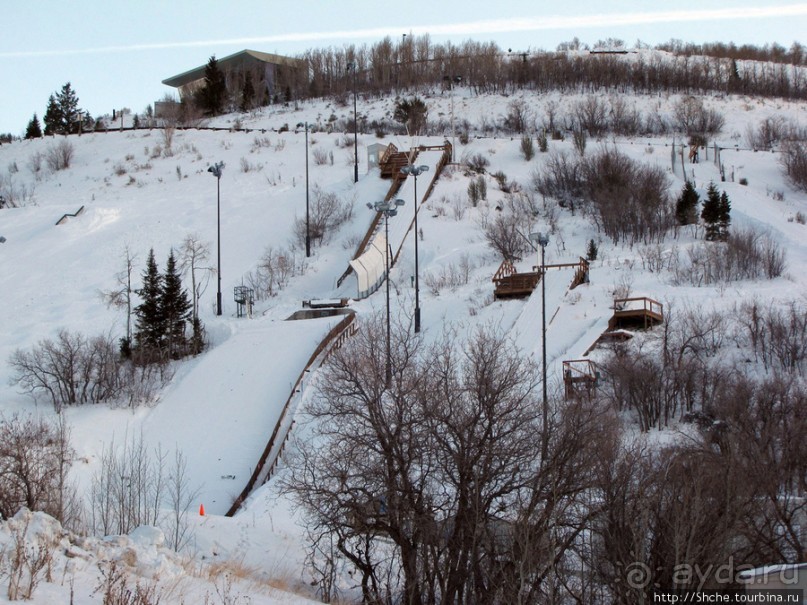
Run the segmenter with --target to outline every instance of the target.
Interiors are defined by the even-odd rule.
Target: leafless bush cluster
[[[518,134],[533,131],[535,119],[533,110],[529,106],[523,99],[517,99],[508,103],[507,113],[503,119],[503,125],[505,130]]]
[[[65,406],[104,402],[119,403],[123,402],[132,406],[152,400],[155,389],[168,378],[166,364],[150,368],[134,366],[121,360],[114,342],[109,336],[98,336],[90,338],[64,329],[58,332],[55,340],[44,339],[29,351],[18,349],[10,357],[9,364],[14,371],[12,383],[19,385],[34,398],[41,396],[48,398],[58,413]]]
[[[792,301],[783,306],[770,305],[764,308],[757,300],[740,306],[738,313],[738,321],[741,327],[737,332],[737,341],[740,346],[749,346],[753,352],[755,360],[761,362],[766,370],[798,374],[803,376],[807,367],[807,311],[802,302]]]
[[[807,191],[807,143],[803,142],[789,142],[783,146],[780,160],[788,178],[794,186],[803,191]]]
[[[169,546],[178,552],[186,545],[191,536],[187,518],[188,510],[199,493],[190,486],[186,468],[187,462],[183,454],[176,450],[172,461],[159,447],[150,452],[141,436],[128,439],[121,447],[112,442],[103,451],[100,462],[101,467],[93,476],[90,491],[90,527],[93,532],[102,536],[127,534],[141,525],[149,525],[162,528]]]
[[[484,237],[490,247],[497,252],[505,259],[514,260],[522,258],[524,254],[533,249],[526,235],[531,232],[537,214],[537,210],[529,196],[522,194],[509,194],[501,204],[500,209],[492,219],[486,219],[484,223],[480,224]]]
[[[63,139],[49,147],[46,153],[46,159],[49,169],[54,172],[67,169],[70,167],[74,154],[74,147],[69,141]]]
[[[697,286],[719,284],[748,279],[773,279],[781,276],[786,268],[786,256],[785,251],[778,242],[768,235],[751,228],[733,230],[728,236],[725,243],[709,243],[688,248],[685,260],[673,263],[673,283]]]
[[[255,269],[244,276],[244,281],[246,285],[254,289],[256,300],[264,300],[274,296],[288,284],[289,279],[304,272],[305,268],[305,259],[300,257],[294,252],[284,248],[276,248],[268,246]]]
[[[433,295],[438,296],[442,290],[447,288],[453,290],[469,283],[471,273],[475,267],[468,254],[464,253],[457,264],[451,263],[436,272],[426,272],[423,279],[425,284],[430,290]]]
[[[782,116],[766,117],[755,127],[752,123],[747,126],[745,138],[748,146],[754,149],[761,149],[765,150],[773,148],[776,144],[783,140],[790,138],[788,135],[790,128],[786,120]]]
[[[493,603],[549,602],[557,581],[572,560],[572,547],[584,530],[592,461],[602,459],[598,452],[613,443],[612,416],[591,405],[552,406],[543,425],[535,372],[502,338],[480,331],[461,349],[447,340],[429,348],[404,329],[395,329],[391,380],[386,388],[383,321],[377,318],[331,358],[320,392],[310,410],[316,437],[300,444],[284,487],[306,512],[319,540],[312,556],[319,560],[313,580],[324,589],[333,588],[329,566],[349,562],[366,602],[454,603],[484,595]],[[341,557],[323,557],[329,542]]]
[[[334,193],[325,191],[317,186],[311,189],[311,197],[309,206],[308,235],[314,245],[322,245],[328,241],[331,235],[352,217],[354,203],[353,200],[344,200]],[[300,246],[305,248],[307,232],[306,220],[304,216],[295,219],[294,228],[295,242]]]
[[[589,135],[596,137],[600,136],[607,128],[608,114],[608,107],[606,101],[594,95],[589,95],[573,105],[572,112],[575,124],[574,129],[588,132]]]
[[[146,583],[136,582],[133,588],[129,583],[128,573],[113,559],[112,561],[99,563],[99,568],[101,579],[93,594],[101,594],[101,605],[159,605],[162,595],[155,583]]]
[[[716,370],[710,360],[716,355],[723,345],[727,321],[720,313],[689,309],[678,312],[667,311],[661,337],[661,351],[637,351],[631,347],[617,347],[614,354],[603,363],[606,379],[602,395],[616,410],[632,410],[642,431],[667,427],[671,421],[680,420],[684,414],[706,407],[726,379],[726,374]]]
[[[34,511],[43,511],[61,521],[72,521],[74,514],[74,496],[67,480],[67,474],[73,458],[73,451],[70,445],[68,432],[64,424],[54,425],[42,419],[16,417],[0,418],[0,517],[7,519],[15,515],[19,509],[24,507]]]
[[[622,241],[631,245],[641,242],[645,244],[662,239],[667,231],[674,223],[673,206],[668,194],[668,178],[661,167],[637,163],[615,149],[604,147],[583,161],[581,173],[583,177],[585,195],[591,203],[594,218],[603,231],[615,244]]]
[[[677,129],[689,136],[698,135],[702,136],[718,134],[722,129],[725,123],[725,118],[716,110],[706,108],[701,97],[689,96],[681,99],[674,105],[673,112],[676,122]]]
[[[564,151],[559,151],[552,149],[542,169],[532,173],[532,185],[535,190],[544,197],[556,199],[562,207],[569,207],[574,213],[575,207],[584,199],[584,186],[582,165],[579,159]]]
[[[315,165],[325,165],[329,163],[333,166],[333,161],[334,157],[332,151],[326,151],[325,149],[317,147],[313,150],[312,154]]]
[[[12,175],[7,176],[0,173],[0,194],[4,199],[4,207],[9,207],[11,208],[23,206],[34,202],[34,197],[35,187],[24,184],[19,184]]]
[[[476,174],[483,175],[490,164],[488,158],[479,153],[472,156],[462,158],[462,163],[466,165],[469,171]]]

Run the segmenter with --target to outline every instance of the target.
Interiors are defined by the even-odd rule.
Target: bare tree
[[[66,478],[74,456],[69,440],[69,434],[63,424],[54,425],[40,418],[14,416],[8,419],[0,418],[0,517],[11,518],[21,507],[43,511],[62,521],[74,520],[72,507],[73,499],[72,489]]]
[[[124,269],[115,275],[117,288],[107,291],[101,291],[101,296],[108,307],[122,308],[126,308],[126,341],[127,347],[131,344],[132,336],[131,324],[132,306],[132,295],[134,291],[132,287],[132,275],[136,258],[127,243],[124,248],[123,254],[124,260]]]
[[[562,409],[553,402],[548,431],[542,426],[537,373],[502,336],[482,329],[461,346],[450,334],[429,348],[402,326],[396,326],[392,351],[393,382],[386,387],[383,324],[377,316],[330,359],[319,394],[309,410],[314,438],[299,442],[283,485],[309,516],[317,552],[320,586],[332,575],[322,545],[331,545],[357,569],[365,602],[450,603],[531,603],[549,594],[562,576],[588,518],[584,500],[592,476],[586,469],[600,447],[612,447],[611,414],[596,405],[572,405]],[[541,434],[549,441],[541,448]]]
[[[184,273],[189,272],[191,277],[192,305],[192,321],[198,321],[199,301],[206,289],[214,269],[206,264],[210,258],[210,243],[202,241],[200,234],[192,233],[186,236],[180,247],[179,268]]]

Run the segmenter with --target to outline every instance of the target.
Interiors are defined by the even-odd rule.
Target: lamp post
[[[221,243],[220,220],[220,179],[222,175],[222,171],[225,165],[224,162],[221,161],[208,168],[208,172],[212,173],[217,178],[217,277],[218,281],[217,296],[217,316],[222,316],[222,311],[221,275]]]
[[[305,151],[306,155],[305,164],[306,194],[306,236],[305,241],[306,253],[306,257],[310,257],[311,252],[310,243],[310,229],[309,198],[309,175],[308,142],[308,124],[306,121],[305,126]]]
[[[541,250],[540,266],[541,274],[542,300],[542,369],[543,391],[543,437],[542,452],[545,459],[548,445],[548,407],[547,384],[546,336],[545,281],[545,248],[549,241],[548,234],[539,232],[529,234],[530,240],[540,246]]]
[[[447,76],[443,77],[444,81],[448,81],[450,92],[450,113],[452,136],[452,155],[451,159],[452,163],[456,160],[454,156],[456,144],[455,141],[455,132],[454,109],[454,84],[459,84],[462,80],[461,76],[456,75],[451,77]]]
[[[357,139],[358,122],[357,117],[357,101],[356,80],[357,64],[354,62],[349,62],[346,67],[353,72],[353,82],[354,120],[354,183],[358,183],[358,162]]]
[[[411,175],[414,177],[414,214],[415,248],[415,305],[414,328],[415,333],[419,333],[421,325],[421,318],[419,300],[419,270],[418,239],[419,234],[418,227],[418,219],[419,201],[417,195],[417,177],[424,172],[428,171],[429,167],[426,165],[415,166],[411,164],[400,169],[402,174]]]
[[[367,208],[383,214],[385,219],[385,259],[386,301],[386,355],[385,384],[388,389],[391,382],[391,337],[390,314],[390,282],[389,278],[390,266],[390,247],[389,240],[388,219],[397,215],[397,208],[405,204],[404,200],[400,199],[385,201],[378,201],[374,203],[367,203]]]

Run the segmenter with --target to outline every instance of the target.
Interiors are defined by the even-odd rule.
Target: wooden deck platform
[[[608,324],[608,331],[627,328],[642,329],[649,329],[664,322],[663,305],[657,301],[646,297],[635,297],[631,298],[614,299],[614,313]]]

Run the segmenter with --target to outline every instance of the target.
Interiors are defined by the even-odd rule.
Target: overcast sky
[[[689,42],[779,43],[788,48],[794,40],[807,44],[807,3],[793,0],[680,0],[661,3],[642,0],[579,1],[509,0],[475,0],[398,3],[358,0],[236,0],[231,2],[199,0],[80,1],[50,0],[4,0],[0,22],[0,133],[22,134],[34,111],[42,121],[48,97],[69,80],[79,96],[80,106],[95,116],[126,106],[139,113],[172,89],[161,84],[162,80],[205,63],[211,54],[221,57],[246,48],[292,56],[309,48],[372,43],[388,35],[397,38],[405,34],[429,34],[435,43],[466,40],[493,41],[516,52],[555,49],[558,43],[577,37],[588,44],[607,38],[621,38],[631,46],[639,39],[651,45],[674,38]],[[391,10],[392,6],[408,6],[407,11]]]

